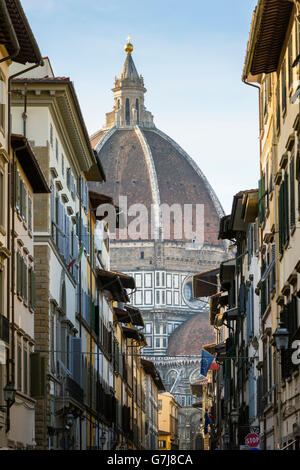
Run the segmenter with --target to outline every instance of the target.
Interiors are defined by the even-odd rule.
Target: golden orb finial
[[[127,54],[131,54],[133,50],[134,49],[132,44],[130,43],[130,39],[131,39],[129,35],[127,39],[127,43],[124,47],[125,50]]]

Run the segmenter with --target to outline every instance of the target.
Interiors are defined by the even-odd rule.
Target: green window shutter
[[[28,299],[28,269],[26,264],[24,261],[24,300],[27,301]]]
[[[32,200],[30,196],[28,196],[28,228],[31,232],[33,227],[32,226]]]
[[[262,173],[262,176],[258,183],[259,191],[258,198],[259,196],[259,221],[260,225],[263,223],[265,215],[265,175],[266,174]]]
[[[285,173],[284,182],[284,221],[285,225],[284,230],[284,239],[285,239],[284,243],[288,242],[289,236],[289,193],[288,189],[289,183],[289,178],[287,173]]]
[[[24,182],[24,192],[23,207],[24,205],[23,212],[23,216],[25,223],[27,220],[27,190]]]
[[[16,253],[16,257],[17,275],[16,283],[17,285],[17,295],[19,295],[21,294],[21,290],[20,288],[21,284],[20,271],[20,256],[19,252]]]
[[[25,299],[25,265],[23,257],[21,257],[21,280],[22,278],[21,285],[21,290],[23,299]]]
[[[295,224],[295,181],[294,162],[294,158],[292,158],[290,162],[290,227],[293,227]]]
[[[21,183],[19,171],[16,168],[16,176],[15,193],[15,198],[16,208],[17,208],[19,212],[21,208]]]
[[[44,398],[46,394],[46,358],[42,357],[40,353],[31,353],[30,358],[30,374],[31,392],[31,396],[35,398]]]
[[[280,255],[283,251],[283,185],[282,183],[279,189],[278,203],[279,223],[279,249]]]
[[[32,271],[32,283],[33,299],[33,307],[35,310],[36,306],[36,275],[35,271]]]

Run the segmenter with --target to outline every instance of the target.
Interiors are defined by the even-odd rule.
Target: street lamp
[[[289,331],[284,326],[284,322],[279,322],[279,325],[273,334],[273,337],[275,341],[275,346],[278,353],[277,368],[277,392],[278,414],[278,444],[279,450],[281,447],[281,412],[280,379],[280,352],[288,349],[289,335]]]
[[[15,395],[16,391],[13,384],[11,383],[7,383],[3,390],[4,392],[4,399],[7,403],[9,408],[10,407],[11,407],[15,401]]]
[[[279,325],[273,335],[273,337],[275,341],[277,351],[286,350],[288,349],[289,335],[287,328],[285,328],[283,322],[280,322]]]
[[[237,423],[238,425],[239,418],[239,414],[238,410],[234,409],[231,412],[230,416],[231,418],[231,422],[236,425]]]
[[[6,431],[7,433],[10,429],[10,408],[13,404],[15,401],[15,395],[16,391],[13,384],[11,382],[7,383],[3,390],[4,394],[4,400],[6,403],[6,407],[0,407],[3,410],[7,409],[6,410],[7,415],[6,418]]]
[[[104,431],[102,431],[102,435],[101,435],[100,440],[102,451],[106,442],[106,432]]]
[[[231,413],[230,414],[230,418],[233,425],[233,446],[235,449],[236,441],[236,427],[239,421],[239,411],[236,409],[232,409]]]
[[[228,449],[230,442],[230,436],[227,430],[224,435],[224,439],[223,439],[224,441],[225,449]]]

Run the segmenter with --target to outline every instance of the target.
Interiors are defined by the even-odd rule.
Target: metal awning
[[[232,258],[232,259],[222,262],[220,266],[220,278],[221,286],[225,289],[223,290],[227,290],[230,288],[230,284],[235,275],[236,258]]]
[[[143,320],[142,315],[139,309],[127,305],[122,308],[118,307],[114,307],[114,312],[121,323],[131,323],[134,325],[144,327],[144,323]]]
[[[159,391],[165,391],[165,387],[163,383],[159,373],[153,362],[142,358],[141,360],[142,366],[147,374],[151,375]]]
[[[97,268],[96,271],[98,283],[98,289],[105,290],[110,292],[113,300],[120,302],[129,302],[130,300],[127,293],[124,285],[120,278],[119,274],[113,271],[108,271]]]
[[[215,268],[195,274],[193,277],[193,297],[195,298],[204,297],[208,297],[216,293],[218,288],[218,279],[217,277],[219,273],[219,267]]]
[[[273,268],[275,264],[275,259],[273,259],[269,264],[265,270],[259,282],[258,283],[257,287],[260,288],[261,284],[265,281]]]
[[[34,193],[50,193],[51,191],[49,187],[45,176],[42,170],[31,146],[26,137],[22,135],[16,134],[11,134],[11,145],[14,151],[15,151],[16,157],[22,167],[23,170],[28,179]]]
[[[125,336],[126,337],[132,339],[133,339],[138,342],[141,346],[146,346],[147,344],[146,340],[143,334],[144,333],[142,333],[134,328],[126,327],[122,327],[122,330]]]
[[[140,310],[129,305],[126,305],[125,308],[129,315],[131,319],[132,324],[143,327],[143,328],[145,327],[141,312],[140,311]]]

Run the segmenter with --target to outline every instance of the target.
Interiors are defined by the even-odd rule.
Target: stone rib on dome
[[[126,58],[120,75],[120,79],[129,79],[134,81],[139,79],[139,76],[137,71],[133,60],[131,55],[129,53]]]

